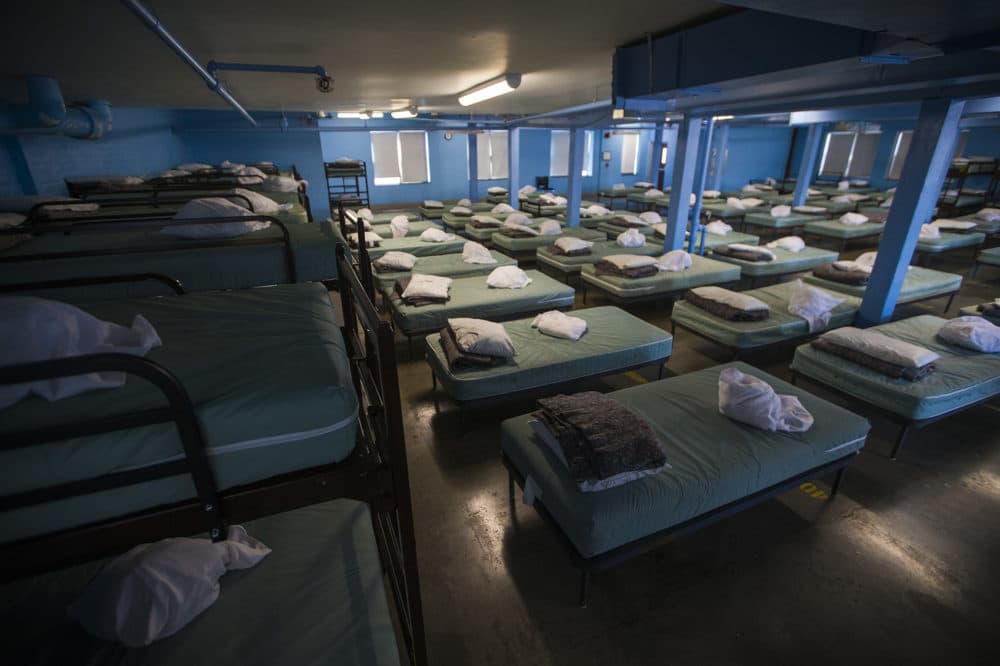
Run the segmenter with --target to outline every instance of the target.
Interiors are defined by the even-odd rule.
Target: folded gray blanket
[[[399,295],[404,304],[416,307],[433,304],[442,304],[447,302],[448,298],[443,299],[430,297],[410,297],[404,298],[403,294],[409,285],[411,280],[411,276],[404,276],[396,281],[394,285],[394,292]]]
[[[831,263],[817,266],[812,273],[817,277],[845,284],[856,286],[866,286],[871,275],[863,271],[849,270],[842,270],[835,267]]]
[[[910,381],[917,381],[933,372],[937,368],[933,362],[919,368],[906,367],[897,365],[884,360],[844,346],[827,341],[822,338],[817,338],[810,343],[812,347],[833,354],[869,368],[884,375],[894,378],[900,378]]]
[[[588,256],[593,253],[590,247],[581,248],[576,250],[566,251],[557,245],[553,244],[546,247],[546,250],[552,254],[563,256]]]
[[[730,305],[709,299],[703,298],[693,291],[688,291],[685,295],[684,300],[690,304],[728,321],[760,321],[767,320],[770,314],[770,310],[759,310],[747,311],[736,308]]]
[[[719,246],[712,250],[713,254],[730,257],[752,262],[768,262],[773,261],[773,255],[760,251],[755,251],[736,249],[726,246]]]
[[[537,235],[508,225],[500,228],[497,233],[514,238],[529,238],[534,237]]]
[[[602,259],[595,264],[595,275],[609,275],[632,279],[655,276],[659,271],[656,265],[652,265],[622,269],[612,263]]]
[[[534,414],[550,431],[559,443],[572,476],[577,483],[589,480],[604,479],[619,474],[660,468],[667,462],[656,434],[647,422],[620,403],[597,392],[590,391],[571,395],[559,395],[538,400],[541,410]]]

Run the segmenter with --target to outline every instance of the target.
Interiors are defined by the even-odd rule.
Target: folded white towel
[[[814,424],[814,418],[794,395],[778,395],[769,384],[758,378],[743,373],[736,368],[730,367],[721,372],[719,378],[719,412],[730,418],[767,431],[805,432]]]
[[[766,244],[766,248],[777,249],[782,249],[791,252],[799,252],[805,249],[805,243],[803,239],[797,236],[786,236],[777,239]]]
[[[690,254],[682,250],[674,250],[663,255],[656,260],[658,270],[662,272],[681,272],[691,267],[692,263],[692,258]]]
[[[562,232],[562,228],[560,224],[557,220],[549,219],[541,220],[538,230],[540,235],[551,236],[559,236]]]
[[[658,262],[656,258],[648,256],[625,254],[613,254],[603,257],[603,260],[612,264],[621,270],[655,265]]]
[[[463,247],[463,262],[474,264],[494,264],[498,263],[491,253],[486,247],[479,243],[474,241],[467,241]]]
[[[810,214],[819,214],[826,213],[827,209],[820,206],[804,205],[794,207],[794,211],[798,212]]]
[[[930,225],[943,230],[968,230],[976,227],[976,222],[947,219],[936,219]]]
[[[565,252],[579,251],[579,250],[592,248],[593,242],[588,241],[572,236],[566,236],[558,238],[553,244]]]
[[[726,207],[738,209],[745,209],[746,205],[744,204],[743,200],[736,197],[728,197],[725,202]]]
[[[472,201],[468,198],[462,198],[457,201],[456,206],[463,207],[467,208],[472,206]]]
[[[395,270],[404,271],[411,270],[415,265],[417,261],[417,257],[409,253],[398,251],[388,251],[377,260],[377,266],[383,270]]]
[[[664,196],[664,192],[661,190],[653,188],[649,188],[643,193],[644,197],[649,198],[655,198]]]
[[[828,327],[832,310],[839,304],[844,302],[844,297],[836,296],[826,291],[804,283],[800,280],[796,280],[795,286],[789,299],[788,312],[806,320],[810,332],[820,331]]]
[[[977,218],[991,223],[1000,221],[1000,209],[994,208],[983,208],[975,214]]]
[[[4,366],[101,353],[117,353],[144,356],[153,348],[162,344],[152,325],[141,314],[135,317],[130,327],[100,320],[80,309],[66,303],[33,297],[0,297],[0,335],[5,342],[0,348],[0,367]],[[126,383],[126,374],[117,372],[97,372],[88,374],[0,386],[0,408],[13,404],[33,393],[49,401],[57,400],[95,389],[120,387]]]
[[[506,188],[499,186],[492,186],[487,189],[487,193],[493,195],[504,195],[508,193],[508,191]]]
[[[400,238],[405,237],[409,234],[410,223],[408,217],[405,215],[399,215],[392,218],[390,222],[390,226],[393,238]]]
[[[374,215],[372,211],[368,208],[362,208],[357,211],[359,217],[368,221],[374,220]]]
[[[759,206],[765,202],[762,199],[749,197],[740,200],[744,208],[751,208]]]
[[[849,212],[842,215],[839,220],[842,224],[850,226],[858,226],[868,222],[868,217],[859,213]]]
[[[612,190],[615,191],[627,189],[624,183],[617,183],[612,186]]]
[[[505,218],[504,223],[505,225],[520,226],[531,226],[531,219],[526,215],[522,213],[512,213]]]
[[[768,258],[773,261],[776,258],[773,252],[765,248],[746,244],[736,243],[729,243],[728,247],[735,250],[747,252],[754,252]]]
[[[513,343],[502,324],[481,319],[469,318],[448,318],[448,325],[455,335],[457,346],[465,352],[507,358],[512,358],[516,353]]]
[[[400,296],[404,299],[411,298],[431,298],[448,299],[448,291],[453,281],[452,278],[440,276],[417,273],[413,273],[407,287]]]
[[[638,217],[641,220],[645,222],[650,225],[655,224],[661,223],[663,220],[659,213],[652,211],[642,212]]]
[[[453,240],[456,237],[452,234],[446,233],[439,229],[433,228],[427,228],[419,237],[421,241],[428,242],[436,242],[434,243],[449,241]]]
[[[903,367],[920,368],[938,359],[940,355],[930,350],[883,334],[872,329],[861,329],[853,327],[843,327],[823,334],[822,339],[830,342]]]
[[[770,213],[772,217],[788,217],[791,213],[791,207],[788,205],[778,205],[771,208]]]
[[[716,220],[705,225],[707,232],[716,235],[727,235],[733,230],[732,226],[720,220]]]
[[[558,310],[552,310],[536,315],[530,326],[537,328],[542,333],[554,337],[577,341],[587,331],[587,322],[582,318],[570,316]]]
[[[919,239],[939,239],[941,236],[940,228],[931,224],[925,224],[921,226],[919,234]]]
[[[529,185],[525,185],[518,190],[519,195],[524,195],[531,194],[536,192],[536,187]]]
[[[714,301],[746,312],[769,311],[769,306],[761,300],[743,293],[732,291],[724,288],[712,286],[693,288],[691,291],[701,298]]]
[[[382,238],[376,233],[372,231],[364,231],[364,241],[367,248],[376,247],[380,245]],[[359,233],[352,233],[348,235],[348,240],[356,246],[358,245]]]
[[[595,217],[609,215],[611,211],[605,207],[595,204],[581,210],[581,215],[585,217]]]
[[[467,216],[471,216],[473,212],[469,207],[462,205],[456,205],[450,209],[450,213],[454,215]]]
[[[848,191],[850,187],[850,184],[848,180],[840,180],[837,185],[837,191]]]
[[[423,200],[423,207],[429,209],[444,209],[444,203],[440,201],[436,200]]]
[[[515,209],[510,205],[505,203],[501,203],[496,205],[492,208],[490,212],[496,214],[505,214],[514,213],[516,209]]]
[[[950,344],[955,344],[976,351],[987,353],[993,353],[1000,352],[1000,327],[979,316],[963,316],[949,321],[940,328],[937,335],[940,339]]]
[[[622,247],[633,248],[642,247],[645,243],[645,237],[641,232],[636,229],[627,229],[627,230],[618,235],[616,239],[617,244]]]
[[[515,266],[505,266],[494,269],[487,278],[487,285],[493,288],[516,289],[520,289],[525,287],[532,282],[532,278],[528,277],[525,271]]]

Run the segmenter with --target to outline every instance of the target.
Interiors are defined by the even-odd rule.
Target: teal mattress
[[[978,255],[976,261],[981,264],[996,266],[1000,266],[1000,247],[995,247],[980,251]]]
[[[963,221],[970,221],[976,223],[976,227],[973,231],[981,232],[990,235],[1000,233],[1000,221],[994,222],[990,222],[980,219],[973,214],[955,218],[955,219]]]
[[[441,223],[447,231],[456,232],[464,230],[466,225],[470,222],[472,216],[461,216],[446,212],[440,216]],[[502,219],[498,217],[495,219]]]
[[[911,266],[908,271],[896,303],[906,303],[948,294],[960,290],[963,276],[921,267]],[[803,279],[808,283],[834,291],[860,297],[864,295],[865,287],[848,285],[820,278],[810,274]]]
[[[809,334],[808,325],[805,320],[788,312],[788,303],[795,286],[793,281],[741,292],[765,302],[770,308],[770,317],[763,321],[727,321],[685,301],[676,302],[671,315],[672,321],[701,335],[719,344],[733,349],[746,350],[788,341]],[[829,328],[835,328],[852,324],[860,304],[860,298],[829,292],[846,300],[832,310]]]
[[[664,530],[845,457],[861,449],[870,427],[865,419],[746,364],[731,363],[607,394],[647,420],[659,437],[670,467],[659,473],[605,491],[582,493],[564,466],[530,428],[531,414],[505,420],[501,425],[501,450],[519,471],[537,485],[536,500],[541,502],[581,556],[590,558]],[[729,419],[718,410],[718,378],[722,369],[732,366],[770,383],[778,393],[795,395],[816,420],[811,429],[804,433],[767,432]]]
[[[830,200],[816,199],[808,199],[807,205],[819,207],[827,209],[829,215],[834,215],[838,216],[844,213],[856,210],[858,206],[858,203],[835,202]]]
[[[175,374],[191,396],[209,448],[209,457],[219,488],[226,489],[301,469],[341,461],[353,451],[357,404],[343,341],[327,290],[318,283],[225,292],[213,292],[176,297],[140,299],[90,304],[84,308],[95,317],[127,326],[140,313],[154,326],[163,344],[146,355]],[[160,424],[0,453],[0,483],[6,492],[19,492],[155,463],[181,454],[174,425]],[[176,477],[0,514],[0,534],[4,540],[18,539],[188,499],[195,494],[189,478]],[[123,387],[89,392],[54,402],[33,396],[1,411],[0,440],[8,432],[75,422],[93,415],[109,416],[163,405],[161,394],[143,381],[131,376]]]
[[[638,298],[675,293],[699,286],[713,285],[736,281],[740,278],[740,267],[696,255],[692,255],[692,266],[683,272],[661,272],[649,277],[632,279],[607,275],[597,275],[594,265],[587,265],[581,268],[581,277],[586,283],[612,295],[624,299]]]
[[[509,199],[509,194],[498,195],[500,194],[487,194],[485,200],[492,204],[507,203]]]
[[[741,208],[726,206],[725,204],[717,205],[710,204],[702,206],[704,211],[711,214],[712,219],[721,219],[725,221],[738,220],[742,220],[747,214],[763,209],[759,208]]]
[[[614,241],[621,234],[628,230],[628,227],[623,227],[613,224],[608,221],[597,223],[595,229],[603,234],[607,240]],[[633,227],[639,232],[646,236],[654,236],[654,231],[651,225],[647,226]]]
[[[93,257],[64,258],[34,261],[0,262],[0,284],[14,284],[26,282],[131,273],[161,273],[180,280],[188,292],[227,289],[238,289],[289,282],[280,228],[272,227],[240,238],[211,240],[218,246],[198,247],[204,241],[175,238],[161,234],[158,229],[61,235],[51,234],[35,237],[15,247],[0,252],[2,258],[76,251],[83,251],[106,254]],[[295,265],[299,282],[337,279],[335,244],[339,237],[330,221],[287,226],[295,257]],[[55,297],[77,300],[96,300],[149,294],[149,284],[126,287],[111,285],[60,291]],[[274,244],[261,245],[251,244],[262,238],[274,240]],[[128,254],[114,254],[125,250],[133,250]],[[164,293],[158,286],[154,293]]]
[[[625,248],[620,246],[614,241],[596,241],[591,249],[591,253],[587,255],[573,256],[560,255],[550,252],[548,247],[539,247],[536,252],[536,260],[566,275],[578,275],[583,265],[594,263],[605,256],[616,254],[631,254],[649,256],[657,256],[663,254],[662,245],[653,243],[648,243],[636,248]]]
[[[581,227],[592,229],[598,226],[624,214],[635,214],[630,212],[622,210],[612,210],[611,214],[595,216],[588,217],[580,216],[579,221]],[[565,225],[566,219],[565,213],[560,213],[555,218]]]
[[[229,572],[221,578],[219,600],[178,633],[143,648],[130,648],[92,638],[67,617],[66,610],[105,562],[97,561],[0,586],[0,616],[6,628],[5,654],[11,664],[89,664],[95,666],[159,666],[206,663],[208,654],[216,663],[249,666],[334,663],[345,666],[397,666],[401,662],[384,585],[382,568],[367,504],[344,498],[245,523],[248,532],[273,550],[253,569]]]
[[[881,325],[872,329],[891,337],[924,347],[940,354],[941,358],[935,362],[936,370],[918,381],[891,378],[848,360],[804,345],[797,348],[791,365],[792,369],[814,380],[908,419],[919,420],[940,416],[1000,393],[1000,353],[985,354],[941,342],[935,335],[946,320],[928,314]]]
[[[824,220],[808,223],[804,228],[804,233],[845,240],[880,236],[884,228],[884,223],[874,222],[869,222],[859,225],[846,225],[837,220]]]
[[[461,252],[449,254],[419,257],[411,272],[380,272],[377,267],[373,267],[373,274],[377,285],[380,290],[391,289],[397,280],[410,275],[414,272],[456,278],[477,275],[487,275],[499,266],[517,265],[517,261],[507,256],[497,252],[490,252],[491,256],[497,261],[493,264],[486,264],[466,263]]]
[[[460,401],[467,401],[498,397],[508,394],[622,371],[626,369],[664,361],[671,355],[672,335],[616,307],[598,307],[573,311],[572,316],[585,319],[589,329],[577,342],[548,336],[531,327],[532,317],[506,322],[505,327],[517,353],[508,364],[490,368],[450,369],[440,341],[440,332],[426,337],[426,357],[433,371],[449,395]]]
[[[768,212],[755,212],[746,214],[743,221],[747,224],[754,225],[775,229],[784,229],[798,227],[810,222],[818,221],[820,218],[814,215],[808,215],[794,212],[787,216],[781,217],[774,217]]]
[[[734,264],[741,268],[741,275],[745,277],[754,277],[777,276],[809,270],[821,264],[830,263],[837,260],[838,256],[837,252],[807,246],[801,252],[792,252],[779,248],[769,249],[775,256],[774,261],[764,262],[753,262],[731,257],[713,254],[711,258],[716,260]]]
[[[431,219],[440,219],[449,208],[448,207],[442,208],[426,208],[422,206],[418,209],[422,218]]]
[[[441,229],[440,225],[430,221],[424,220],[410,221],[406,237],[417,237],[429,228]],[[388,239],[392,238],[392,229],[389,223],[384,224],[373,224],[371,230],[384,239]]]
[[[705,236],[704,249],[707,251],[719,246],[735,243],[751,245],[758,245],[760,240],[759,236],[736,232],[731,232],[724,235],[714,234],[706,232]],[[701,232],[696,235],[696,252],[701,242]],[[662,242],[663,239],[654,234],[654,242]],[[685,250],[688,240],[688,231],[685,237]]]
[[[377,259],[389,251],[399,251],[409,253],[419,257],[458,253],[462,252],[466,239],[458,237],[451,240],[440,242],[421,241],[419,237],[409,237],[383,239],[378,247],[368,248],[368,254],[372,260]],[[358,250],[353,250],[356,254]]]
[[[562,227],[562,236],[547,236],[543,235],[520,238],[515,238],[498,233],[494,233],[492,237],[492,244],[503,251],[516,253],[533,252],[537,249],[551,244],[560,237],[570,236],[589,241],[605,241],[605,234],[598,231],[579,227]]]
[[[933,239],[919,239],[916,246],[916,251],[928,254],[938,254],[970,247],[977,247],[983,243],[985,239],[985,234],[981,233],[952,233],[942,232],[939,238]]]
[[[521,289],[496,289],[486,286],[486,276],[472,276],[455,279],[451,286],[448,303],[417,306],[405,305],[396,293],[391,293],[389,303],[393,319],[399,330],[408,335],[438,331],[445,326],[448,318],[473,317],[497,321],[553,309],[570,309],[574,303],[575,293],[574,289],[536,270],[530,270],[526,272],[533,282]]]
[[[420,219],[420,212],[402,210],[396,211],[389,211],[373,213],[373,217],[368,221],[373,225],[388,225],[394,217],[405,215],[410,222],[414,222]]]

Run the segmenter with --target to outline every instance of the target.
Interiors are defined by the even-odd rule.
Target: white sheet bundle
[[[849,212],[842,215],[838,220],[843,224],[849,226],[858,226],[866,223],[869,219],[864,215],[859,213]]]
[[[861,254],[854,261],[842,260],[833,262],[834,267],[841,270],[851,270],[862,271],[868,273],[872,272],[877,255],[877,252],[872,251]]]
[[[948,321],[939,329],[937,336],[946,343],[958,345],[976,351],[987,353],[995,353],[1000,352],[1000,327],[979,316],[963,316]]]
[[[366,246],[370,248],[379,246],[382,239],[378,234],[372,231],[364,231],[364,242]],[[348,235],[348,240],[356,246],[359,244],[359,233],[352,233]]]
[[[292,204],[279,204],[272,199],[258,192],[241,188],[235,188],[233,193],[243,197],[250,202],[253,212],[265,214],[274,213],[288,210],[292,208]],[[242,205],[242,199],[229,199],[238,205]]]
[[[711,286],[699,287],[690,290],[701,298],[719,303],[746,312],[769,311],[770,309],[768,305],[762,301],[746,294],[719,287]]]
[[[551,236],[560,235],[562,232],[562,228],[560,224],[557,220],[547,219],[541,222],[538,228],[539,235]]]
[[[0,346],[0,366],[4,366],[100,353],[118,353],[144,356],[153,348],[161,345],[161,340],[150,323],[140,315],[135,316],[130,328],[100,320],[80,309],[65,303],[32,297],[0,297],[0,338],[6,342]],[[31,394],[53,401],[96,389],[120,387],[125,384],[126,374],[116,372],[102,372],[33,382],[0,386],[0,408],[11,405]]]
[[[789,299],[788,312],[806,320],[810,332],[820,331],[828,327],[832,310],[838,305],[844,302],[845,298],[833,295],[821,289],[804,283],[800,280],[796,280],[795,287]]]
[[[941,236],[940,228],[932,224],[925,224],[921,226],[919,234],[919,239],[939,239]]]
[[[767,258],[772,261],[776,258],[773,252],[765,248],[741,243],[731,243],[727,246],[738,251],[755,253]]]
[[[786,236],[777,239],[766,244],[766,248],[777,249],[782,249],[787,251],[796,253],[805,249],[805,243],[803,239],[797,236]]]
[[[498,186],[492,186],[487,189],[487,193],[493,195],[505,195],[509,192],[506,188]]]
[[[494,269],[487,278],[487,285],[492,288],[511,289],[520,289],[525,287],[532,282],[532,279],[527,275],[525,271],[515,266],[505,266]]]
[[[82,625],[87,632],[101,639],[119,642],[128,647],[141,647],[176,633],[213,604],[220,595],[219,579],[228,571],[252,568],[270,553],[271,549],[248,535],[242,526],[229,526],[226,541],[215,542],[202,538],[174,538],[137,546],[111,561],[88,584],[81,595],[68,609],[69,615]]]
[[[609,215],[611,211],[605,207],[595,204],[581,210],[581,217],[595,217]]]
[[[402,238],[407,236],[409,232],[410,224],[408,217],[405,215],[399,215],[393,217],[390,222],[390,227],[393,238]]]
[[[377,260],[378,266],[383,269],[406,271],[411,270],[415,265],[417,261],[417,257],[409,253],[397,251],[388,251]]]
[[[497,261],[486,247],[479,243],[474,241],[467,241],[463,247],[463,262],[474,264],[495,264]]]
[[[1000,209],[994,208],[983,208],[975,214],[978,219],[989,222],[996,222],[1000,221]]]
[[[439,229],[433,228],[427,228],[419,237],[421,241],[428,242],[435,242],[435,243],[453,240],[456,237],[452,234],[446,233]]]
[[[521,187],[518,191],[519,195],[527,195],[536,192],[536,188],[530,185],[526,185]]]
[[[456,206],[458,207],[469,208],[473,205],[469,198],[462,198],[457,201]]]
[[[462,205],[456,205],[450,209],[450,213],[454,215],[463,216],[470,216],[474,213],[469,207]]]
[[[656,260],[656,264],[659,271],[664,272],[681,272],[691,267],[693,259],[690,254],[682,250],[673,250],[661,256]]]
[[[777,218],[790,216],[791,212],[791,207],[788,205],[778,205],[770,208],[770,215]]]
[[[872,357],[878,358],[898,366],[916,368],[922,367],[940,358],[938,354],[928,349],[894,338],[890,337],[871,329],[861,329],[853,327],[842,327],[824,334],[822,338],[832,343],[858,351]]]
[[[703,190],[703,198],[712,198],[712,199],[721,197],[721,192],[718,190]]]
[[[616,241],[619,246],[629,248],[635,248],[642,247],[646,242],[645,237],[641,232],[636,229],[628,229],[617,236]]]
[[[661,190],[653,188],[649,188],[642,194],[647,198],[655,198],[664,196],[664,192]]]
[[[575,341],[580,339],[587,329],[587,322],[581,318],[570,316],[558,310],[551,310],[538,315],[532,321],[531,326],[537,328],[542,333],[554,337]]]
[[[502,324],[481,319],[469,318],[448,318],[448,325],[455,335],[457,345],[465,352],[507,358],[511,358],[515,355],[516,351],[510,338]]]
[[[345,215],[347,226],[349,228],[355,228],[359,219],[361,220],[363,228],[367,230],[373,229],[369,220],[360,217],[356,211],[346,210]]]
[[[814,424],[814,418],[795,396],[777,394],[771,385],[760,379],[743,373],[736,368],[731,367],[723,370],[719,377],[719,411],[728,417],[767,431],[805,432]]]
[[[942,230],[956,230],[963,231],[975,228],[977,226],[975,222],[947,219],[937,219],[930,223],[930,226],[932,226]]]
[[[826,208],[820,206],[804,205],[794,207],[794,211],[798,212],[810,214],[822,214],[827,212]]]
[[[492,208],[490,212],[494,214],[507,214],[514,213],[516,209],[505,203],[501,203],[496,205]]]
[[[426,209],[444,209],[444,203],[438,200],[424,200],[422,203],[422,207]]]
[[[705,225],[707,232],[716,235],[726,235],[732,232],[732,226],[720,220],[716,220]]]
[[[638,216],[640,220],[648,225],[658,224],[662,222],[662,218],[657,212],[653,211],[647,211],[642,213]]]
[[[244,221],[218,222],[199,224],[167,225],[160,230],[162,234],[178,237],[194,239],[205,238],[224,238],[240,236],[268,228],[272,222],[265,220],[248,220]],[[252,215],[247,209],[227,199],[219,198],[202,198],[189,201],[174,215],[173,220],[183,220],[217,218],[229,218],[244,217]]]
[[[267,176],[261,184],[262,191],[281,192],[295,192],[299,189],[300,183],[308,185],[306,181],[298,181],[293,178],[285,176]]]
[[[594,243],[572,236],[566,236],[558,239],[553,244],[565,252],[572,252],[592,248]]]
[[[444,299],[448,299],[448,292],[453,280],[447,277],[417,273],[413,273],[409,282],[406,288],[401,295],[402,299],[415,298],[423,298]]]

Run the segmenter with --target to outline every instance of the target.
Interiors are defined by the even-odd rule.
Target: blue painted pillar
[[[580,222],[580,210],[582,195],[582,174],[584,153],[586,141],[586,130],[579,128],[570,130],[569,163],[566,220],[567,226],[578,227]]]
[[[711,183],[711,187],[707,189],[721,190],[721,181],[724,169],[726,158],[726,153],[728,146],[729,124],[725,123],[719,128],[718,137],[718,143],[715,166]]]
[[[478,135],[471,130],[467,135],[468,139],[468,150],[469,200],[474,204],[478,198]]]
[[[664,252],[682,248],[684,244],[684,238],[688,223],[688,215],[690,207],[690,195],[695,176],[698,153],[698,145],[702,119],[699,117],[685,118],[680,125],[676,147],[671,149],[674,161],[667,221],[667,228],[663,245]]]
[[[800,206],[805,204],[812,177],[815,171],[824,128],[823,124],[814,124],[809,127],[792,201],[792,206]]]
[[[923,100],[917,123],[879,246],[876,262],[863,298],[858,318],[859,326],[874,325],[888,320],[893,312],[917,242],[921,225],[929,219],[936,204],[952,158],[952,152],[960,130],[959,123],[965,102],[938,98]]]
[[[703,148],[699,160],[700,164],[695,174],[695,180],[693,185],[695,196],[695,203],[692,208],[690,217],[692,222],[691,227],[692,232],[689,237],[688,252],[693,253],[696,239],[696,231],[701,211],[704,186],[709,162],[711,157],[711,150],[714,128],[714,118],[710,117],[706,124]]]
[[[663,144],[667,146],[667,160],[663,167],[663,181],[662,185],[665,187],[671,183],[674,166],[676,162],[676,149],[679,129],[678,124],[675,123],[668,126],[665,131],[663,139]],[[659,160],[659,153],[656,158]]]
[[[510,128],[508,131],[508,152],[509,200],[512,206],[517,207],[517,190],[521,186],[520,175],[520,128]]]
[[[655,126],[652,148],[652,158],[648,164],[648,170],[646,180],[652,183],[654,187],[659,187],[657,176],[658,176],[660,165],[660,155],[662,150],[664,123],[659,121]]]

